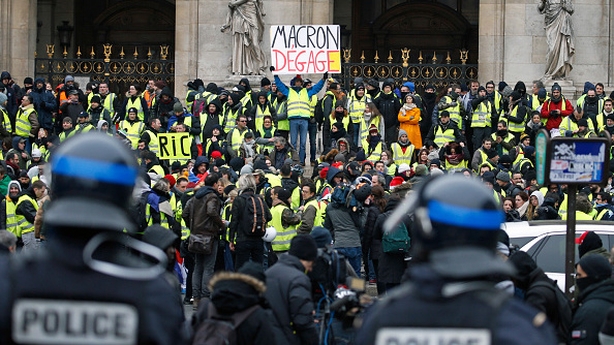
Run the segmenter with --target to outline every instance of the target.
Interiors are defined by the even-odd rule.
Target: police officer
[[[38,256],[22,256],[10,263],[9,277],[0,280],[11,281],[10,291],[0,291],[0,344],[77,344],[96,343],[119,344],[176,344],[182,341],[181,329],[184,317],[182,307],[173,288],[163,277],[166,255],[158,248],[129,237],[125,232],[133,232],[134,226],[127,211],[137,175],[137,165],[135,159],[119,141],[101,133],[87,133],[67,140],[55,153],[51,162],[51,189],[54,197],[45,213],[45,220],[47,244]]]
[[[557,340],[552,327],[546,320],[546,315],[535,310],[494,287],[496,282],[487,278],[497,274],[510,275],[515,272],[510,265],[496,257],[497,232],[503,219],[503,214],[493,197],[479,182],[454,175],[448,175],[428,181],[421,190],[413,194],[395,210],[384,225],[387,232],[393,230],[406,214],[413,213],[415,226],[412,230],[412,264],[408,272],[410,279],[368,310],[356,339],[358,344],[408,344],[413,343],[448,344],[556,344]]]

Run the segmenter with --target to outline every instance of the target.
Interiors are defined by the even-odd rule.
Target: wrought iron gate
[[[411,59],[410,55],[411,49],[404,48],[399,51],[389,51],[387,62],[380,62],[379,52],[376,51],[372,62],[367,62],[363,51],[360,57],[360,62],[351,62],[351,49],[343,49],[343,55],[342,74],[345,86],[352,86],[355,78],[360,77],[364,79],[375,78],[381,81],[390,78],[394,79],[397,86],[401,86],[405,82],[409,81],[414,82],[417,90],[422,91],[426,85],[433,84],[439,91],[451,84],[466,84],[471,80],[478,79],[478,69],[476,64],[467,64],[469,51],[465,50],[459,50],[459,62],[454,63],[449,51],[433,51],[432,58],[424,58],[423,51],[419,51],[417,59]]]
[[[83,56],[80,45],[74,57],[70,59],[65,48],[61,56],[55,56],[55,45],[48,44],[46,48],[46,58],[35,58],[35,76],[44,78],[55,86],[64,82],[65,75],[82,76],[88,77],[90,81],[103,82],[108,82],[110,90],[118,95],[122,95],[127,91],[130,84],[135,83],[145,86],[148,80],[164,80],[173,91],[175,67],[174,61],[170,58],[169,45],[160,45],[160,51],[152,51],[152,47],[134,47],[134,51],[131,56],[126,54],[123,47],[114,51],[112,44],[104,44],[102,58],[96,56],[95,49],[92,45],[89,56]],[[85,85],[79,86],[84,89]]]

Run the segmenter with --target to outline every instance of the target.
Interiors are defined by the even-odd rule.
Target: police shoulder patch
[[[41,299],[19,299],[14,304],[12,311],[12,338],[16,343],[39,344],[100,344],[105,345],[136,344],[138,332],[138,312],[135,306],[118,303],[106,303],[86,301],[49,300]]]

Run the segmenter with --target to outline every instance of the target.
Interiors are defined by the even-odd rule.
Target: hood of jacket
[[[208,194],[213,193],[218,193],[210,186],[204,186],[197,191],[196,190],[195,196],[197,199],[201,199],[202,198]]]
[[[291,178],[283,178],[282,177],[281,182],[282,187],[292,192],[295,189],[293,188],[299,187],[299,184]]]
[[[192,172],[196,175],[198,175],[198,167],[202,164],[207,164],[207,170],[209,166],[209,160],[207,157],[203,156],[198,156],[196,159]]]
[[[211,292],[211,301],[215,306],[218,311],[222,314],[232,314],[245,309],[259,303],[262,295],[265,291],[266,287],[264,283],[256,278],[246,274],[235,272],[220,272],[213,277],[209,284]]]
[[[165,86],[162,90],[160,94],[160,96],[165,95],[167,95],[171,100],[172,101],[174,97],[169,87],[167,86]]]
[[[35,79],[33,83],[33,91],[39,93],[41,93],[45,91],[46,89],[45,82],[46,81],[42,78],[39,77]],[[43,85],[40,89],[36,87],[38,83],[42,83]]]
[[[12,79],[12,78],[9,72],[7,71],[2,71],[0,74],[0,81],[6,79]]]
[[[343,172],[339,169],[335,167],[331,166],[328,170],[326,177],[326,179],[328,182],[328,183],[332,185],[333,183],[333,178],[338,174]]]

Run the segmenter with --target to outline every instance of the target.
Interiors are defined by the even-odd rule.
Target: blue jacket
[[[316,94],[321,90],[324,85],[324,79],[321,79],[321,80],[310,88],[308,90],[308,94],[309,98]],[[282,94],[286,96],[287,97],[289,92],[289,88],[281,81],[277,75],[274,76],[278,90],[282,92]]]
[[[46,90],[45,85],[45,80],[41,78],[37,78],[34,82],[34,85],[31,93],[29,94],[32,96],[33,100],[34,107],[37,112],[38,116],[38,120],[41,128],[49,130],[53,129],[53,123],[52,112],[57,111],[57,105],[56,100],[54,96],[51,92]],[[35,86],[39,82],[43,82],[43,87],[39,89]]]

